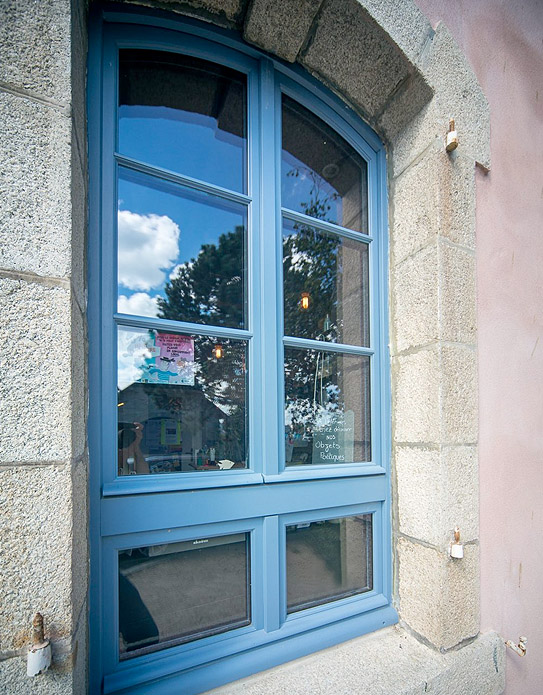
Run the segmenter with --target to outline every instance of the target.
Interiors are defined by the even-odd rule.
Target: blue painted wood
[[[198,693],[223,683],[395,622],[398,617],[391,606],[390,451],[390,399],[387,308],[388,251],[385,150],[379,138],[349,107],[299,68],[265,56],[245,43],[233,32],[147,10],[94,9],[90,17],[89,90],[90,203],[89,244],[90,417],[89,421],[91,538],[91,692],[143,693],[150,695],[175,692]],[[146,476],[116,477],[116,339],[119,325],[243,339],[249,345],[249,470]],[[248,215],[248,330],[231,329],[117,314],[116,169],[121,165],[247,205]],[[129,47],[182,52],[245,72],[248,80],[248,188],[247,196],[117,154],[117,57],[119,48]],[[252,625],[122,662],[118,661],[118,549],[239,532],[251,533]],[[372,461],[368,463],[325,465],[285,468],[283,438],[283,345],[370,356]],[[281,216],[369,244],[370,282],[370,343],[368,347],[333,344],[282,336],[283,318]],[[330,123],[368,162],[368,236],[280,207],[281,97],[284,92]],[[362,513],[373,514],[373,591],[286,615],[285,524]]]
[[[337,236],[349,238],[354,240],[369,243],[373,241],[372,237],[361,232],[355,231],[327,221],[314,218],[299,212],[286,208],[282,208],[282,216],[287,219],[318,229]]]
[[[234,191],[187,176],[161,168],[157,166],[152,166],[118,153],[114,153],[117,164],[129,169],[153,176],[160,179],[184,186],[228,200],[248,205],[251,201],[251,197],[238,192]]]

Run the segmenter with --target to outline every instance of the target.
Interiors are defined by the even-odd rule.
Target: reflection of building
[[[224,445],[221,440],[222,424],[230,417],[211,402],[199,388],[188,386],[162,386],[154,384],[134,383],[119,392],[119,399],[122,404],[119,408],[119,424],[139,422],[143,425],[143,435],[141,443],[141,450],[148,461],[152,472],[163,470],[190,470],[203,458],[196,453],[203,449],[207,452],[211,448],[215,449],[214,458],[222,458]]]

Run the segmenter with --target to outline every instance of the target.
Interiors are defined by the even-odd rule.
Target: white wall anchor
[[[32,645],[29,650],[27,660],[27,676],[35,676],[45,672],[51,666],[51,646],[49,640],[45,640],[44,635],[44,628],[43,617],[39,612],[34,616],[33,623],[33,632]]]
[[[506,646],[510,648],[521,657],[525,657],[527,650],[527,637],[523,636],[520,636],[518,645],[514,644],[511,640],[507,640],[505,643]]]
[[[463,546],[460,542],[460,531],[458,526],[454,530],[454,541],[450,543],[449,551],[450,558],[461,559],[464,557],[464,553]]]

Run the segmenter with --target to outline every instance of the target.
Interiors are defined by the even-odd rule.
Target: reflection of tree
[[[321,232],[306,224],[294,223],[290,232],[283,236],[283,273],[285,334],[334,341],[338,338],[337,300],[341,242],[336,237]],[[158,300],[160,318],[239,328],[244,326],[244,228],[237,226],[234,231],[221,235],[217,244],[204,244],[197,258],[185,263],[165,287],[165,298]],[[202,337],[195,340],[196,381],[207,397],[225,412],[224,436],[234,447],[234,440],[239,441],[244,428],[245,402],[245,352],[237,341],[222,340],[224,358],[216,359],[213,353],[215,339]],[[336,374],[330,371],[329,358],[320,352],[304,350],[286,350],[285,367],[288,385],[286,396],[290,419],[297,429],[312,429],[324,410],[337,409],[337,387],[331,399],[330,387],[337,383]],[[337,194],[324,192],[318,178],[312,184],[309,201],[303,205],[304,212],[313,218],[326,219]],[[327,385],[315,399],[314,386],[316,378],[323,384],[323,376]],[[303,310],[300,299],[304,292],[309,294],[309,308]],[[293,170],[289,175],[298,176],[299,170]],[[329,369],[325,374],[325,359]]]
[[[235,231],[220,235],[218,245],[204,243],[197,258],[183,264],[176,275],[165,286],[166,299],[158,298],[159,317],[161,318],[239,328],[243,327],[243,312],[244,238],[244,230],[242,226],[236,226]]]
[[[296,222],[292,227],[292,232],[283,236],[284,335],[323,339],[334,343],[339,337],[337,309],[338,293],[338,281],[341,271],[340,244],[337,238],[319,231],[313,227]],[[337,409],[337,375],[331,371],[331,357],[322,353],[306,350],[285,350],[286,394],[286,419],[292,434],[310,434],[316,425],[324,424],[328,414]],[[338,197],[337,193],[311,169],[305,173],[312,181],[309,200],[300,204],[304,213],[316,219],[328,220],[332,204]],[[302,293],[309,294],[309,307],[303,310],[301,302]],[[300,169],[295,167],[286,176],[299,177]]]

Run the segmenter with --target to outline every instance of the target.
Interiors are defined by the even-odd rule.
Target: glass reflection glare
[[[134,159],[240,192],[246,191],[246,77],[240,73],[222,66],[192,57],[157,51],[120,50],[119,93],[119,151]]]
[[[367,212],[367,165],[361,156],[339,135],[323,121],[297,102],[283,94],[282,101],[282,161],[281,170],[282,192],[282,206],[289,209],[354,230],[368,233]]]
[[[300,523],[288,526],[286,530],[287,568],[287,608],[289,613],[372,590],[373,585],[372,570],[372,514],[361,515],[308,523]]]
[[[118,311],[123,313],[158,317],[190,322],[242,328],[245,322],[245,286],[246,210],[244,206],[122,168],[119,172],[118,249]]]
[[[369,301],[368,248],[367,244],[336,235],[323,232],[313,227],[284,219],[283,233],[284,335],[364,346],[369,343]]]
[[[370,395],[369,382],[369,358],[307,349],[285,348],[284,354],[285,364],[285,454],[287,466],[302,465],[323,465],[371,461]]]
[[[119,552],[119,642],[121,659],[127,658],[234,629],[250,623],[249,534],[241,533],[233,535],[205,538],[127,550]]]
[[[118,328],[118,474],[122,476],[134,474],[157,474],[246,468],[246,438],[247,420],[246,397],[246,342],[237,340],[221,339],[221,358],[216,357],[217,338],[131,328]]]

